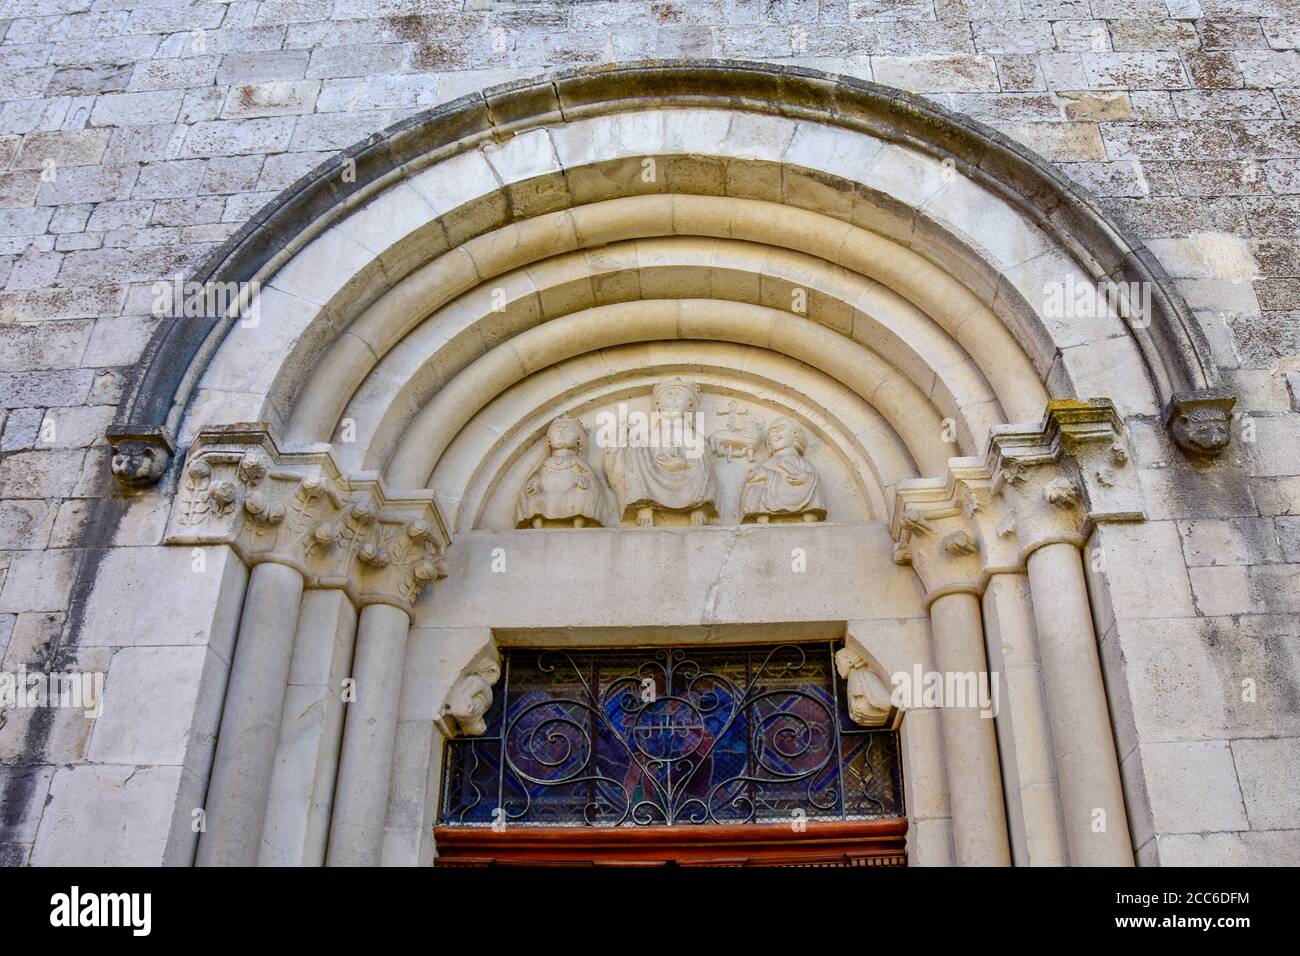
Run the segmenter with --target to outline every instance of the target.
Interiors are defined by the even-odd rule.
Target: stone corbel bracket
[[[481,736],[487,730],[485,718],[493,702],[493,689],[502,674],[499,655],[494,645],[490,650],[480,655],[460,673],[439,710],[435,723],[446,736]]]
[[[410,612],[424,587],[446,573],[444,553],[451,539],[431,490],[390,492],[378,476],[348,476],[341,472],[325,446],[281,451],[264,423],[246,423],[207,429],[194,440],[182,472],[164,540],[171,545],[229,544],[248,565],[271,561],[293,567],[303,575],[308,587],[343,589],[357,606],[389,604]]]
[[[879,673],[873,663],[852,647],[847,645],[835,652],[835,663],[838,674],[846,681],[847,693],[847,710],[854,723],[864,727],[897,729],[901,722],[902,712],[895,704],[889,680]]]
[[[1029,553],[1053,540],[1082,545],[1094,523],[1139,521],[1145,518],[1144,502],[1121,418],[1108,399],[1067,400],[1051,401],[1041,423],[999,426],[993,430],[985,457],[952,458],[945,476],[905,480],[898,485],[891,525],[897,561],[913,564],[926,587],[928,602],[954,590],[981,594],[991,574],[1023,570]]]
[[[166,471],[176,450],[175,441],[167,428],[162,426],[148,426],[112,425],[107,430],[105,435],[111,449],[110,468],[115,480],[125,489],[133,490],[149,486],[157,482]]]
[[[1211,388],[1188,393],[1174,394],[1165,408],[1164,421],[1174,442],[1194,460],[1207,461],[1220,455],[1231,444],[1232,414],[1237,398],[1226,388]]]

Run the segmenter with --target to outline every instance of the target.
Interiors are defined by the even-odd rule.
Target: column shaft
[[[264,562],[254,567],[248,584],[206,800],[205,832],[200,835],[196,864],[202,866],[222,865],[251,866],[257,862],[304,583],[301,573],[285,565]]]
[[[357,615],[346,593],[339,589],[316,589],[305,592],[299,617],[298,637],[294,648],[259,857],[258,866],[324,866],[329,824],[344,723],[343,679],[349,676],[352,664]]]
[[[982,599],[990,667],[1001,675],[1001,704],[996,720],[1013,854],[1017,866],[1060,866],[1068,864],[1068,852],[1064,833],[1050,727],[1043,695],[1039,656],[1028,581],[1024,574],[1000,573],[992,576]]]
[[[1133,866],[1133,858],[1112,729],[1079,549],[1059,541],[1036,549],[1027,560],[1047,704],[1060,785],[1060,792],[1071,865]]]
[[[401,682],[409,624],[407,612],[388,605],[376,604],[365,607],[359,619],[353,675],[355,679],[355,699],[348,704],[329,840],[327,863],[331,866],[376,866],[380,863],[394,757]]]
[[[983,716],[976,701],[968,701],[969,706],[958,708],[945,700],[942,719],[952,818],[956,865],[1011,865],[994,720]],[[979,600],[970,593],[955,593],[938,597],[930,608],[936,662],[947,683],[955,675],[988,675]]]

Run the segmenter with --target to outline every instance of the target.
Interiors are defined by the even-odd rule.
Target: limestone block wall
[[[38,832],[74,832],[75,818],[45,811],[152,786],[169,808],[210,754],[221,689],[205,676],[178,687],[167,668],[208,676],[228,662],[233,630],[196,633],[179,613],[172,629],[141,632],[132,611],[173,597],[137,583],[190,580],[190,559],[160,550],[167,511],[133,508],[110,540],[87,518],[89,501],[112,493],[104,435],[128,372],[154,328],[155,283],[186,274],[275,195],[335,152],[413,113],[486,86],[547,69],[649,58],[737,57],[818,67],[916,91],[1026,143],[1084,186],[1162,261],[1204,326],[1240,412],[1230,458],[1207,469],[1185,469],[1161,428],[1137,423],[1132,434],[1150,521],[1097,532],[1093,582],[1105,580],[1113,602],[1095,611],[1112,701],[1131,698],[1133,711],[1113,714],[1128,799],[1139,863],[1300,863],[1300,623],[1300,54],[1300,0],[595,0],[235,0],[229,3],[134,0],[0,0],[0,670],[81,669],[108,673],[108,692],[190,710],[195,720],[182,738],[157,739],[145,708],[130,726],[111,727],[57,710],[0,713],[0,863],[171,861],[168,848],[109,833],[91,848],[71,839],[34,855]],[[243,573],[214,552],[204,581]],[[1159,565],[1124,563],[1138,545],[1166,556]],[[104,571],[93,591],[72,586],[85,564]],[[189,822],[135,821],[150,834]],[[88,635],[81,621],[116,621]]]

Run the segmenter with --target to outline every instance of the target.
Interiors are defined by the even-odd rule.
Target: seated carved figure
[[[765,441],[770,456],[750,469],[741,493],[742,522],[768,523],[772,517],[797,516],[806,521],[823,520],[826,516],[817,469],[803,456],[806,445],[806,435],[802,426],[787,416],[775,420],[768,429]]]
[[[563,415],[553,420],[547,431],[549,455],[528,477],[517,499],[517,526],[540,528],[548,521],[571,522],[574,527],[581,527],[587,524],[602,525],[605,503],[603,490],[594,473],[585,460],[586,432],[579,420]]]
[[[671,440],[654,442],[649,446],[636,445],[606,449],[605,467],[609,482],[617,497],[619,518],[635,518],[639,526],[654,526],[656,513],[685,513],[693,524],[703,525],[716,516],[717,484],[707,443],[690,444],[686,436],[695,434],[695,421],[699,400],[696,385],[681,379],[673,379],[654,386],[653,397],[658,426]]]

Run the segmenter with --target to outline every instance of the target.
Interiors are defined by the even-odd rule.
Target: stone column
[[[175,545],[229,544],[245,563],[255,567],[248,589],[209,789],[207,829],[198,849],[199,864],[378,862],[391,774],[404,645],[411,610],[425,587],[446,574],[443,553],[450,539],[431,491],[419,488],[396,496],[373,476],[352,477],[342,473],[327,450],[282,451],[265,426],[254,424],[208,429],[193,439],[165,539]],[[352,659],[353,607],[362,607],[355,667],[358,696],[348,715],[341,758],[336,745],[344,712],[334,694]],[[330,830],[331,798],[342,802],[334,811],[338,831]],[[303,634],[294,670],[296,630]]]
[[[1016,866],[1063,866],[1069,862],[1063,826],[1052,740],[1045,704],[1028,578],[1022,573],[998,573],[991,576],[982,600],[990,667],[1001,676],[1002,696],[997,718],[999,750],[1003,769],[1012,852]]]
[[[1061,541],[1044,544],[1029,555],[1027,561],[1040,648],[1044,684],[1059,777],[1065,829],[1071,865],[1130,866],[1134,863],[1111,723],[1080,553],[1075,545]]]
[[[329,825],[344,722],[343,680],[349,675],[352,663],[357,615],[346,593],[339,589],[316,589],[306,592],[302,604],[274,766],[258,866],[321,866],[325,862]]]
[[[433,861],[433,829],[438,817],[435,805],[439,787],[443,741],[450,737],[472,732],[478,727],[473,715],[482,708],[481,718],[490,706],[492,684],[500,677],[500,659],[490,627],[432,628],[412,627],[408,635],[387,818],[382,859],[382,866],[426,866]],[[468,711],[463,704],[474,704]]]
[[[205,807],[205,829],[200,838],[196,862],[199,866],[252,866],[257,862],[304,583],[302,573],[285,565],[267,562],[254,566],[249,582],[220,727],[217,747]]]
[[[931,506],[907,507],[895,518],[901,537],[895,560],[913,565],[927,590],[935,663],[946,688],[961,691],[967,700],[942,699],[941,719],[953,836],[954,859],[957,865],[1010,865],[1011,861],[993,711],[993,701],[981,701],[981,691],[992,692],[993,682],[988,669],[979,599],[982,566],[979,545],[960,505],[944,499]],[[915,699],[907,704],[914,709],[924,702]],[[923,688],[912,687],[914,698]]]
[[[905,713],[899,728],[903,765],[903,782],[909,822],[907,838],[909,866],[953,866],[952,821],[940,714],[933,710],[914,708]]]
[[[326,864],[332,866],[376,866],[380,865],[395,747],[402,672],[410,620],[406,611],[386,604],[373,604],[365,607],[360,615],[353,672],[355,698],[348,705]]]
[[[945,701],[941,711],[952,814],[955,858],[958,865],[1006,866],[1011,863],[993,713],[981,711],[978,701],[967,701],[959,707],[956,701]],[[930,606],[936,662],[945,679],[952,675],[972,675],[975,681],[986,680],[988,674],[979,601],[973,593],[948,593],[936,599]],[[970,683],[965,685],[972,689],[979,685]]]
[[[899,482],[891,525],[898,561],[913,563],[930,595],[940,669],[961,666],[941,655],[957,652],[941,643],[940,632],[969,630],[975,610],[949,611],[939,603],[960,592],[982,595],[987,624],[988,658],[1006,680],[1005,710],[999,715],[998,736],[1017,863],[1129,865],[1133,862],[1112,728],[1079,550],[1090,528],[1100,523],[1144,521],[1145,507],[1120,416],[1109,399],[1063,400],[1051,401],[1041,422],[1000,426],[992,430],[984,458],[950,458],[945,475]],[[948,764],[967,758],[955,743],[948,743]],[[961,801],[969,798],[953,786],[954,831]]]

